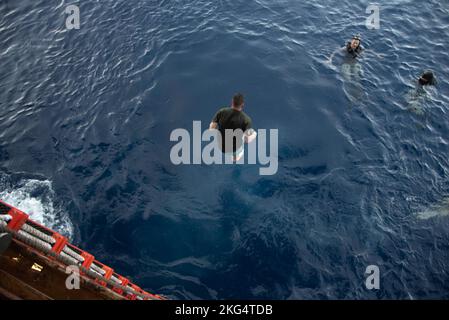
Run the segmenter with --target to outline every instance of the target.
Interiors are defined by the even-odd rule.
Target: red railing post
[[[11,208],[11,209],[8,213],[12,218],[9,222],[7,226],[10,230],[15,232],[19,231],[26,222],[28,220],[29,216],[21,211],[15,208]]]
[[[94,260],[94,256],[84,251],[81,254],[81,255],[84,259],[84,262],[82,263],[82,267],[89,269]]]
[[[124,287],[125,287],[129,284],[130,280],[122,276],[118,275],[117,278],[121,281],[120,285]],[[117,292],[117,293],[122,295],[124,291],[123,289],[114,287],[113,290],[113,291]]]
[[[58,254],[60,254],[68,242],[68,239],[60,234],[55,232],[53,235],[53,237],[56,241],[52,248],[52,251]]]
[[[105,272],[105,273],[102,277],[107,280],[109,280],[110,279],[112,275],[114,270],[111,268],[107,266],[96,261],[95,263],[101,265],[101,267]],[[106,287],[107,285],[108,284],[104,281],[100,279],[98,279],[95,281],[101,285],[101,286]]]

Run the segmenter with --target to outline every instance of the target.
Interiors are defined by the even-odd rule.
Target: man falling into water
[[[244,103],[244,96],[240,93],[238,93],[232,98],[231,107],[223,107],[216,113],[210,124],[209,129],[219,129],[221,136],[220,150],[228,155],[232,155],[234,163],[235,162],[239,161],[242,157],[244,153],[244,143],[249,143],[255,139],[258,134],[253,130],[251,118],[243,111]]]

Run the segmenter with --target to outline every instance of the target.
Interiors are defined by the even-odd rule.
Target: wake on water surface
[[[0,199],[9,204],[30,215],[31,219],[72,239],[73,235],[73,226],[71,221],[66,212],[60,206],[55,204],[55,193],[52,186],[52,182],[46,179],[24,178],[23,177],[17,178],[0,173]]]

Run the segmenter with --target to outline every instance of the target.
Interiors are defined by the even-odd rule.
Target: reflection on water
[[[354,61],[353,63],[343,63],[341,67],[342,73],[346,80],[351,81],[355,81],[360,82],[360,80],[363,75],[363,70],[360,64]]]
[[[429,95],[426,90],[422,86],[418,85],[417,84],[415,88],[409,90],[406,95],[407,106],[407,110],[408,110],[418,115],[423,115],[424,113],[424,108],[423,106],[425,102],[429,100]]]
[[[358,59],[351,55],[347,53],[346,49],[345,47],[337,49],[331,56],[327,62],[328,66],[333,69],[337,71],[338,70],[342,78],[343,82],[343,90],[346,96],[350,100],[351,106],[358,105],[366,98],[366,94],[362,82],[364,75],[363,68],[361,64]]]
[[[350,101],[352,105],[360,103],[365,97],[365,93],[364,89],[362,85],[363,71],[361,64],[354,59],[349,60],[341,65],[341,72],[345,80],[343,89],[346,95]]]

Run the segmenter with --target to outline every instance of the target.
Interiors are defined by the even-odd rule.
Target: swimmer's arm
[[[215,129],[218,129],[218,124],[217,122],[213,122],[213,120],[210,124],[209,129],[211,130]]]
[[[257,133],[256,131],[252,129],[247,129],[249,130],[245,131],[244,138],[244,142],[246,143],[250,143],[257,137]]]
[[[340,47],[342,48],[339,48],[333,52],[327,61],[328,64],[332,64],[333,57],[334,57],[336,53],[340,51],[344,51],[345,47]]]

